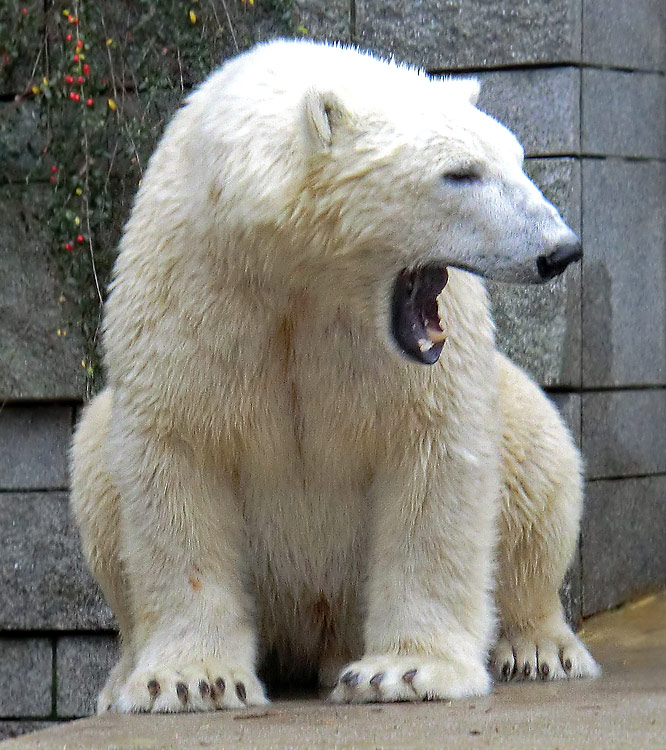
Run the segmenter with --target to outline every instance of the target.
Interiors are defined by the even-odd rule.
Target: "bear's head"
[[[191,185],[201,182],[209,213],[233,255],[232,264],[269,281],[274,290],[293,285],[352,301],[371,310],[377,299],[392,300],[393,337],[410,336],[413,354],[422,361],[436,357],[441,346],[431,338],[437,311],[437,297],[446,283],[448,266],[491,279],[523,283],[541,283],[555,276],[581,257],[580,241],[523,171],[523,149],[509,130],[477,108],[478,82],[430,77],[419,70],[341,46],[299,41],[277,41],[262,45],[226,64],[192,99],[191,121],[200,129],[197,138],[187,138],[195,155]],[[206,174],[215,181],[211,188],[201,181]],[[426,352],[414,347],[414,341],[425,341]]]
[[[312,151],[307,188],[316,192],[318,212],[329,217],[334,205],[341,223],[350,229],[349,243],[370,241],[390,247],[395,258],[401,256],[409,264],[430,262],[460,268],[489,279],[530,284],[548,281],[581,257],[580,241],[523,170],[524,152],[512,132],[475,106],[480,87],[476,80],[431,79],[408,68],[401,69],[394,89],[384,92],[389,99],[376,102],[376,94],[361,100],[357,92],[310,89],[304,97],[303,106]],[[405,89],[403,80],[409,71],[415,85]]]
[[[447,281],[447,266],[463,269],[489,279],[521,283],[542,283],[556,276],[582,255],[579,239],[523,171],[524,151],[512,132],[476,107],[480,84],[473,80],[434,79],[410,68],[380,61],[386,73],[337,88],[310,87],[302,103],[310,157],[306,193],[316,210],[314,221],[337,229],[329,235],[340,240],[336,253],[354,257],[353,266],[363,279],[371,277],[380,268],[392,277],[392,332],[403,350],[422,362],[436,361],[441,348],[436,300]],[[359,67],[359,80],[365,71]]]

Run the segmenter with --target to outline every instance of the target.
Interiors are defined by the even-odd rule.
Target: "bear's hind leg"
[[[496,595],[501,622],[501,633],[491,661],[495,678],[499,680],[550,679],[597,676],[600,672],[598,665],[566,623],[559,595],[559,589],[575,549],[583,498],[581,458],[557,411],[540,389],[518,368],[499,354],[500,396],[503,425],[502,448],[502,502]]]
[[[96,397],[85,409],[76,430],[72,450],[72,481],[71,504],[73,514],[79,529],[84,556],[120,626],[121,644],[121,659],[112,671],[98,698],[97,706],[98,714],[108,710],[114,700],[117,689],[131,669],[133,659],[130,647],[132,631],[131,610],[120,558],[120,501],[118,493],[108,472],[104,452],[112,406],[113,392],[107,388]]]

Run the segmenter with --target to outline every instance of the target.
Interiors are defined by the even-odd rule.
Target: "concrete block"
[[[504,0],[500,4],[483,0],[414,0],[406,4],[400,0],[356,0],[356,41],[384,55],[394,55],[398,58],[431,69],[449,69],[455,67],[488,67],[526,63],[579,61],[581,52],[581,0]]]
[[[583,0],[583,58],[585,62],[598,65],[630,68],[644,70],[666,70],[666,38],[663,0]]]
[[[584,249],[583,324],[583,385],[589,388],[623,385],[666,384],[666,226],[664,208],[666,192],[666,164],[658,162],[635,162],[613,159],[586,159],[583,163],[583,245]]]
[[[294,0],[292,14],[292,25],[295,32],[316,39],[350,42],[352,38],[351,19],[351,11],[352,3],[348,0]]]
[[[666,473],[666,388],[653,390],[625,390],[612,392],[583,393],[583,441],[588,479]]]
[[[582,151],[587,155],[601,155],[662,158],[666,155],[666,83],[663,75],[652,73],[623,72],[591,69],[583,69],[582,74]]]
[[[96,699],[119,655],[119,646],[115,637],[107,635],[91,635],[89,636],[70,636],[59,638],[56,646],[57,684],[56,714],[60,717],[72,718],[95,714]]]
[[[56,722],[42,721],[32,721],[10,720],[6,721],[0,720],[0,741],[11,739],[30,733],[36,732],[50,727],[57,726]]]
[[[504,124],[513,131],[523,145],[527,156],[573,155],[580,151],[580,71],[571,67],[482,73],[477,76],[482,85],[478,106]]]
[[[666,475],[647,478],[593,481],[588,484],[586,505],[583,517],[581,550],[582,554],[583,614],[586,616],[617,605],[646,591],[663,589],[666,581]]]
[[[580,308],[581,286],[580,268],[577,263],[555,280],[544,285],[530,286],[488,283],[496,326],[498,347],[524,368],[543,386],[564,386],[577,387],[580,383],[581,338],[580,323]],[[580,230],[581,191],[580,164],[576,159],[535,159],[526,161],[526,170],[548,198],[559,208],[564,218],[576,232]]]
[[[67,485],[67,454],[71,440],[72,424],[72,408],[64,406],[48,406],[44,405],[14,406],[6,405],[0,412],[0,486],[3,490],[30,489],[65,489]]]
[[[58,492],[48,493],[0,493],[0,629],[82,629],[107,629],[115,626],[112,615],[86,568],[80,551],[78,535],[69,518],[67,494]]]
[[[44,179],[48,173],[47,160],[42,160],[42,152],[46,145],[48,134],[46,112],[41,102],[31,99],[25,99],[20,101],[0,102],[0,183]]]
[[[75,323],[78,317],[76,296],[66,289],[49,249],[51,243],[46,219],[50,202],[49,194],[50,186],[36,184],[29,186],[0,186],[0,262],[2,269],[0,276],[0,319],[3,325],[0,340],[0,399],[77,399],[84,393],[84,373],[81,362],[84,357],[84,342]]]
[[[43,638],[2,638],[0,642],[0,717],[7,718],[47,717],[51,714],[52,692],[52,646],[50,640]]]

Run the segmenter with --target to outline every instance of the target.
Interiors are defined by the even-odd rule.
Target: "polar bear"
[[[580,457],[555,410],[527,376],[496,351],[488,299],[479,276],[533,284],[551,277],[581,256],[578,239],[522,171],[523,151],[511,133],[476,107],[476,82],[432,79],[418,70],[348,48],[302,41],[276,41],[259,46],[227,63],[192,94],[168,127],[147,169],[124,234],[106,307],[104,339],[108,386],[86,409],[75,433],[71,496],[86,558],[121,626],[122,656],[99,697],[99,711],[201,711],[263,704],[268,699],[257,675],[258,662],[269,651],[286,674],[317,674],[335,701],[357,702],[455,698],[484,694],[491,688],[489,670],[502,680],[594,676],[599,667],[564,621],[558,590],[575,545],[582,499]]]

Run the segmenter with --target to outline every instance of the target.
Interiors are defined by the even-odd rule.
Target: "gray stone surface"
[[[653,390],[624,390],[612,392],[584,393],[583,398],[583,443],[587,467],[587,476],[591,479],[662,473],[666,473],[666,388]]]
[[[537,286],[512,285],[495,283],[488,284],[493,306],[493,314],[497,327],[498,346],[510,357],[524,368],[543,386],[580,386],[581,337],[580,332],[580,268],[577,264],[567,269],[563,275],[548,284]],[[559,208],[564,218],[576,232],[580,230],[581,186],[579,161],[573,159],[535,159],[526,161],[526,170],[548,198]]]
[[[583,615],[592,614],[617,605],[647,590],[660,590],[666,585],[666,475],[639,479],[601,480],[588,482],[586,505],[582,525],[582,544]]]
[[[583,165],[583,245],[584,249],[583,326],[583,385],[587,387],[654,384],[666,384],[666,234],[664,203],[666,192],[666,164],[658,162],[634,162],[615,159],[585,159]]]
[[[52,703],[52,646],[50,640],[43,638],[25,638],[21,639],[5,638],[0,640],[0,717],[7,718],[47,717],[51,713]]]
[[[29,489],[65,489],[67,485],[67,456],[71,440],[72,424],[72,407],[36,404],[27,406],[6,406],[0,409],[0,488],[4,490]]]
[[[645,70],[664,70],[666,66],[665,54],[666,50],[666,35],[664,29],[664,0],[583,0],[583,59],[588,63]]]
[[[351,20],[351,12],[352,2],[348,0],[294,0],[292,8],[292,26],[296,35],[305,35],[310,38],[350,42],[352,37]]]
[[[86,568],[79,547],[78,535],[69,519],[67,494],[54,492],[50,493],[0,493],[0,628],[7,630],[28,629],[90,629],[115,627],[112,615]]]
[[[582,125],[581,146],[583,154],[658,158],[666,156],[666,82],[663,75],[655,73],[634,73],[604,70],[584,69],[582,73]]]
[[[573,155],[580,152],[580,70],[571,67],[481,73],[477,76],[482,85],[478,106],[496,118],[514,132],[523,145],[527,156]]]
[[[97,695],[103,686],[108,675],[118,658],[119,649],[116,637],[105,635],[92,635],[88,636],[70,636],[59,638],[56,647],[57,683],[56,712],[59,717],[77,717],[95,714]]]
[[[0,102],[0,183],[21,181],[27,179],[44,179],[48,170],[46,164],[41,162],[42,151],[46,145],[48,134],[46,114],[41,102],[30,99],[20,101]]]
[[[432,69],[459,67],[485,67],[526,63],[579,61],[581,51],[581,0],[505,0],[499,3],[486,0],[416,0],[406,3],[401,0],[356,0],[356,38],[359,43],[385,55],[394,54],[398,58]]]
[[[6,399],[75,399],[84,392],[83,341],[74,322],[78,317],[76,302],[64,287],[49,251],[50,242],[47,223],[50,185],[35,184],[31,186],[0,186],[0,319],[2,323],[0,346],[0,401]]]
[[[53,722],[46,721],[18,720],[0,720],[0,741],[11,739],[27,734],[47,729],[57,725]]]

